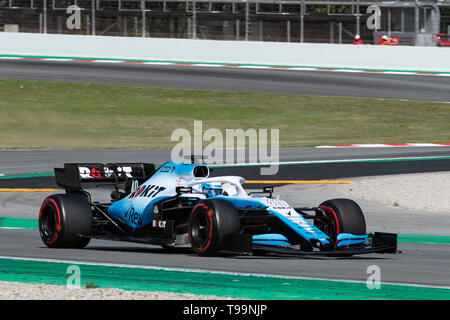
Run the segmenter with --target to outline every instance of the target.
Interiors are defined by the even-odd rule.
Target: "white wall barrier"
[[[236,64],[280,65],[293,66],[305,66],[329,68],[355,68],[434,72],[450,72],[450,48],[430,47],[384,46],[369,45],[357,46],[353,45],[265,42],[225,41],[178,39],[144,38],[74,35],[39,34],[23,33],[0,33],[0,54],[7,55],[18,55],[95,58],[137,59],[188,62],[202,62]]]

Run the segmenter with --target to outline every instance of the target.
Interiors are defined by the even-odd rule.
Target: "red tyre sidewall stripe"
[[[337,237],[340,233],[339,221],[336,213],[333,208],[327,206],[323,206],[323,205],[319,207],[326,212],[327,212],[333,215],[334,218],[336,223],[336,245],[337,243]]]
[[[51,245],[55,243],[58,237],[58,233],[60,232],[61,228],[61,216],[60,212],[59,207],[54,199],[47,199],[43,204],[41,207],[39,215],[41,218],[43,207],[44,209],[49,202],[53,204],[53,205],[56,209],[58,218],[58,223],[56,227],[56,231],[54,236],[51,240],[47,241],[45,241],[46,244]]]
[[[198,253],[202,253],[206,251],[210,246],[212,241],[213,229],[213,210],[211,209],[210,208],[207,212],[208,217],[210,225],[210,228],[208,238],[209,238],[207,243],[206,246],[199,251],[198,252]]]
[[[208,220],[209,218],[210,228],[208,238],[209,238],[207,243],[203,248],[199,249],[192,248],[197,253],[202,253],[206,251],[210,246],[211,245],[213,230],[213,217],[212,219],[213,214],[213,210],[203,203],[198,203],[193,209],[191,213],[192,216],[193,212],[199,207],[203,207],[206,211],[207,209]],[[190,224],[189,226],[189,230],[188,234],[189,236],[189,240],[192,246],[191,229]]]

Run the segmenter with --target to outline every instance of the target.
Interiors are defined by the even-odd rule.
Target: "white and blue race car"
[[[237,176],[210,177],[210,170],[206,165],[168,162],[156,169],[153,164],[135,163],[100,164],[65,164],[63,168],[55,168],[56,183],[67,193],[51,195],[44,200],[39,213],[39,227],[41,239],[47,247],[82,248],[88,244],[91,238],[138,242],[161,246],[166,248],[189,247],[196,253],[202,255],[257,254],[348,256],[365,253],[397,253],[397,235],[389,233],[366,234],[365,218],[360,208],[354,201],[347,199],[334,199],[326,201],[316,207],[293,208],[285,201],[273,196],[273,186],[265,186],[261,192],[248,193],[243,189],[244,178]],[[109,184],[112,188],[111,201],[104,203],[92,200],[85,186],[93,182],[99,184]]]

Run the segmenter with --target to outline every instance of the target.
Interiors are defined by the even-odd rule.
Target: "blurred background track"
[[[8,78],[105,84],[157,87],[185,89],[218,90],[227,91],[326,96],[357,97],[450,102],[450,77],[441,77],[418,75],[403,75],[360,73],[325,71],[271,70],[242,69],[211,67],[138,65],[105,63],[15,60],[0,60],[0,78]]]

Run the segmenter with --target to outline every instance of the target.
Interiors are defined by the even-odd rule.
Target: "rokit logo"
[[[79,167],[79,174],[82,179],[92,179],[107,178],[111,177],[114,173],[120,174],[125,173],[126,177],[132,178],[132,169],[131,167],[121,166],[117,167],[116,171],[114,171],[107,167],[100,167],[96,166],[98,167],[91,167],[93,168],[85,167]]]
[[[165,228],[166,226],[166,221],[162,220],[153,220],[152,223],[152,227],[157,228]]]
[[[161,186],[155,185],[142,185],[137,191],[130,194],[129,198],[135,198],[139,197],[144,198],[153,198],[158,194],[163,191],[167,189],[166,188]]]

